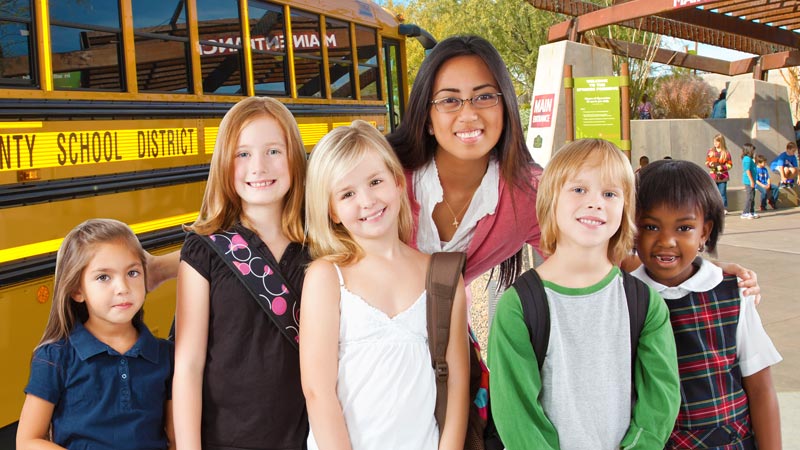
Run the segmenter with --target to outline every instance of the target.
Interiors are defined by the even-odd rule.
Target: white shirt
[[[768,367],[780,362],[782,358],[764,329],[759,315],[756,310],[753,296],[744,297],[740,288],[740,296],[741,300],[739,318],[736,334],[737,355],[743,377],[748,377]],[[723,273],[721,268],[698,256],[695,260],[695,264],[699,263],[699,269],[694,275],[678,286],[670,287],[654,281],[646,272],[644,264],[631,273],[657,291],[667,302],[682,298],[692,292],[706,292],[715,288],[723,279]]]
[[[413,191],[417,202],[420,206],[419,220],[417,234],[417,248],[424,253],[432,253],[442,251],[459,251],[466,252],[474,234],[478,221],[488,215],[494,215],[499,199],[499,165],[496,159],[492,156],[480,185],[475,192],[469,206],[452,239],[448,242],[440,241],[438,229],[433,219],[433,210],[437,204],[443,202],[443,190],[434,158],[424,166],[415,171],[413,175]]]

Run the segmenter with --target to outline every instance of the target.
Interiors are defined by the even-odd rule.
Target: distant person
[[[653,106],[649,99],[648,94],[642,94],[640,102],[636,109],[639,119],[642,120],[652,119]]]
[[[760,211],[766,211],[767,202],[773,209],[777,209],[777,202],[779,194],[779,187],[775,185],[771,184],[769,171],[766,165],[766,158],[762,155],[757,155],[755,159],[757,168],[757,176],[755,189],[761,193],[761,202]]]
[[[710,176],[715,182],[722,198],[726,215],[728,212],[727,185],[729,178],[729,171],[732,167],[732,160],[726,146],[726,140],[722,134],[717,134],[714,138],[713,147],[708,150],[705,164],[709,169]]]
[[[746,198],[741,218],[744,219],[758,219],[760,216],[754,211],[755,189],[757,174],[757,168],[754,159],[753,160],[755,147],[750,143],[745,143],[742,148],[742,181],[746,194]]]
[[[737,277],[715,266],[699,254],[705,251],[713,253],[724,225],[723,206],[713,184],[697,165],[688,161],[657,161],[641,171],[637,194],[636,247],[643,266],[631,273],[662,295],[668,309],[678,356],[682,399],[677,419],[666,449],[781,449],[781,432],[779,406],[770,368],[782,359],[764,329],[754,304],[754,298],[745,296],[737,286]],[[643,446],[650,449],[663,447]]]
[[[794,127],[795,137],[795,141],[798,146],[800,146],[800,120],[799,120],[795,123]]]
[[[639,159],[639,167],[636,169],[635,174],[638,174],[640,170],[650,163],[649,158],[650,157],[642,155]]]
[[[786,151],[780,154],[776,159],[771,162],[770,167],[772,171],[780,175],[780,187],[792,187],[796,184],[798,172],[798,160],[797,156],[798,148],[796,142],[788,142],[786,145]]]
[[[726,118],[727,114],[726,109],[726,89],[722,89],[720,93],[719,97],[714,103],[712,107],[712,111],[711,116],[712,119],[722,119]]]

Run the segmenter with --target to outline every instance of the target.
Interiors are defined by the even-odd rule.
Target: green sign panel
[[[575,131],[576,138],[601,138],[612,142],[619,147],[622,147],[621,135],[620,82],[619,77],[610,76],[606,77],[596,77],[574,78]]]

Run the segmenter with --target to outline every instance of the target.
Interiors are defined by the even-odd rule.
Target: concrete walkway
[[[791,450],[800,450],[800,375],[800,207],[760,213],[762,218],[755,220],[741,220],[737,212],[727,216],[724,232],[718,246],[718,258],[723,261],[736,262],[757,272],[762,291],[762,303],[757,307],[764,326],[784,360],[771,369],[780,402],[784,449]]]

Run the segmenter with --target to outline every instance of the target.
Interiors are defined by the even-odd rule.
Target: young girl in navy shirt
[[[145,253],[135,235],[124,223],[108,219],[93,219],[80,224],[67,235],[57,254],[53,304],[44,334],[32,357],[30,380],[25,390],[27,395],[20,417],[16,444],[18,449],[63,448],[165,449],[171,446],[171,423],[170,400],[173,350],[170,342],[154,337],[142,321],[145,296]]]

